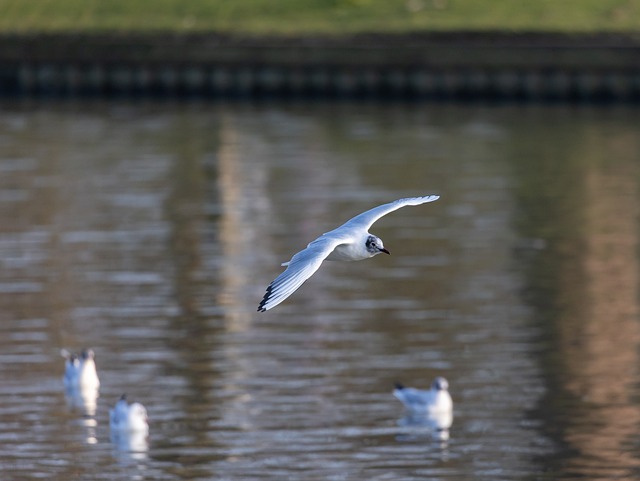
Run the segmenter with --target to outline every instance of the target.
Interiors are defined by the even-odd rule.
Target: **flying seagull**
[[[322,235],[313,241],[304,249],[293,256],[290,261],[282,264],[288,268],[270,283],[263,298],[258,307],[258,312],[263,312],[277,306],[291,295],[310,277],[316,272],[324,260],[351,261],[363,260],[381,253],[391,254],[384,246],[382,240],[368,231],[377,220],[389,213],[408,205],[413,206],[435,201],[440,198],[437,194],[426,196],[400,199],[371,209],[354,217],[339,227]]]

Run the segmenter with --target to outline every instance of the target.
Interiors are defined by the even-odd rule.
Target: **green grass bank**
[[[83,32],[125,31],[132,32],[165,31],[186,33],[212,31],[223,33],[258,35],[307,35],[311,34],[340,35],[359,33],[407,33],[427,31],[479,31],[587,33],[604,32],[634,33],[640,30],[640,0],[187,0],[0,0],[0,33]]]

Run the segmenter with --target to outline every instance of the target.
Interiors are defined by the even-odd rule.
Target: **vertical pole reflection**
[[[231,116],[225,115],[221,121],[220,132],[220,147],[218,153],[218,179],[221,215],[219,223],[219,238],[222,261],[220,265],[221,272],[220,287],[217,296],[217,303],[222,306],[228,331],[245,331],[254,317],[259,298],[257,296],[248,298],[246,286],[253,285],[252,280],[260,254],[269,250],[260,247],[260,239],[261,225],[256,225],[256,220],[263,220],[258,224],[267,223],[270,216],[269,197],[266,192],[267,171],[265,163],[247,160],[252,158],[260,159],[260,152],[245,152],[251,147],[245,144],[243,157],[239,154],[238,149],[240,141]]]
[[[219,258],[219,279],[216,294],[216,303],[220,308],[225,341],[219,346],[226,364],[233,367],[225,369],[221,389],[223,401],[218,406],[223,423],[249,429],[251,424],[249,412],[252,398],[245,390],[246,381],[254,375],[254,366],[246,355],[246,350],[234,342],[234,336],[243,334],[251,329],[258,301],[258,293],[246,288],[256,284],[252,281],[261,255],[270,249],[261,248],[259,236],[263,223],[268,222],[270,217],[270,202],[266,192],[267,166],[261,161],[260,142],[243,142],[235,124],[235,117],[227,112],[222,112],[219,130],[220,145],[217,154],[218,175],[217,180],[221,215],[218,222]]]
[[[567,376],[564,387],[589,407],[580,411],[586,418],[573,420],[566,433],[566,440],[582,454],[574,460],[574,469],[589,472],[606,458],[612,476],[623,476],[631,468],[638,469],[640,462],[635,454],[624,448],[625,443],[635,432],[640,421],[640,407],[632,401],[634,384],[639,361],[640,325],[638,321],[638,217],[640,213],[638,202],[637,167],[628,163],[589,171],[585,179],[584,232],[584,256],[578,260],[584,279],[583,295],[575,298],[584,307],[576,306],[583,316],[571,316],[561,326],[560,346],[564,353]]]
[[[630,478],[640,465],[640,461],[630,444],[640,421],[640,406],[634,398],[637,389],[640,339],[637,296],[639,287],[638,239],[639,193],[637,164],[629,153],[637,150],[637,142],[622,133],[614,141],[590,130],[589,136],[578,136],[587,146],[585,150],[574,145],[560,166],[549,163],[535,167],[541,174],[529,172],[527,183],[544,182],[547,196],[538,200],[553,200],[553,204],[542,208],[531,205],[527,217],[537,218],[535,230],[550,241],[549,248],[531,268],[532,299],[540,322],[544,322],[548,338],[548,349],[543,359],[551,388],[541,403],[548,431],[566,449],[559,454],[561,470],[570,475],[591,476],[597,472],[603,479]],[[613,144],[624,144],[625,153],[610,161]]]

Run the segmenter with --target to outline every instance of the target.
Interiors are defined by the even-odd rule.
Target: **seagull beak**
[[[383,252],[387,254],[388,255],[390,255],[390,253],[386,248],[383,248],[379,249],[381,253],[382,252]]]

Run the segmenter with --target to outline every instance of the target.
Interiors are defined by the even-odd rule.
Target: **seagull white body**
[[[65,365],[65,373],[63,379],[66,389],[98,389],[100,385],[95,362],[95,355],[92,349],[84,349],[79,356],[65,349],[61,350],[62,356],[66,358]]]
[[[129,404],[126,399],[126,395],[122,395],[114,407],[110,411],[110,430],[120,432],[139,432],[148,433],[148,420],[146,408],[141,404],[136,402]]]
[[[430,390],[423,390],[412,388],[407,388],[397,384],[392,394],[402,402],[408,412],[413,415],[422,416],[438,416],[443,420],[443,424],[447,424],[445,420],[449,419],[448,425],[443,427],[449,427],[452,421],[453,409],[453,404],[452,399],[448,390],[448,383],[446,379],[442,377],[436,377],[432,383]]]
[[[437,200],[439,195],[399,199],[393,202],[376,207],[354,217],[339,227],[322,235],[307,245],[305,249],[295,254],[290,261],[282,264],[288,268],[268,286],[265,296],[259,305],[258,311],[263,312],[277,306],[291,295],[310,277],[316,272],[324,260],[355,261],[366,259],[381,253],[390,253],[384,246],[381,239],[367,232],[373,224],[384,215],[406,206],[413,206]]]

